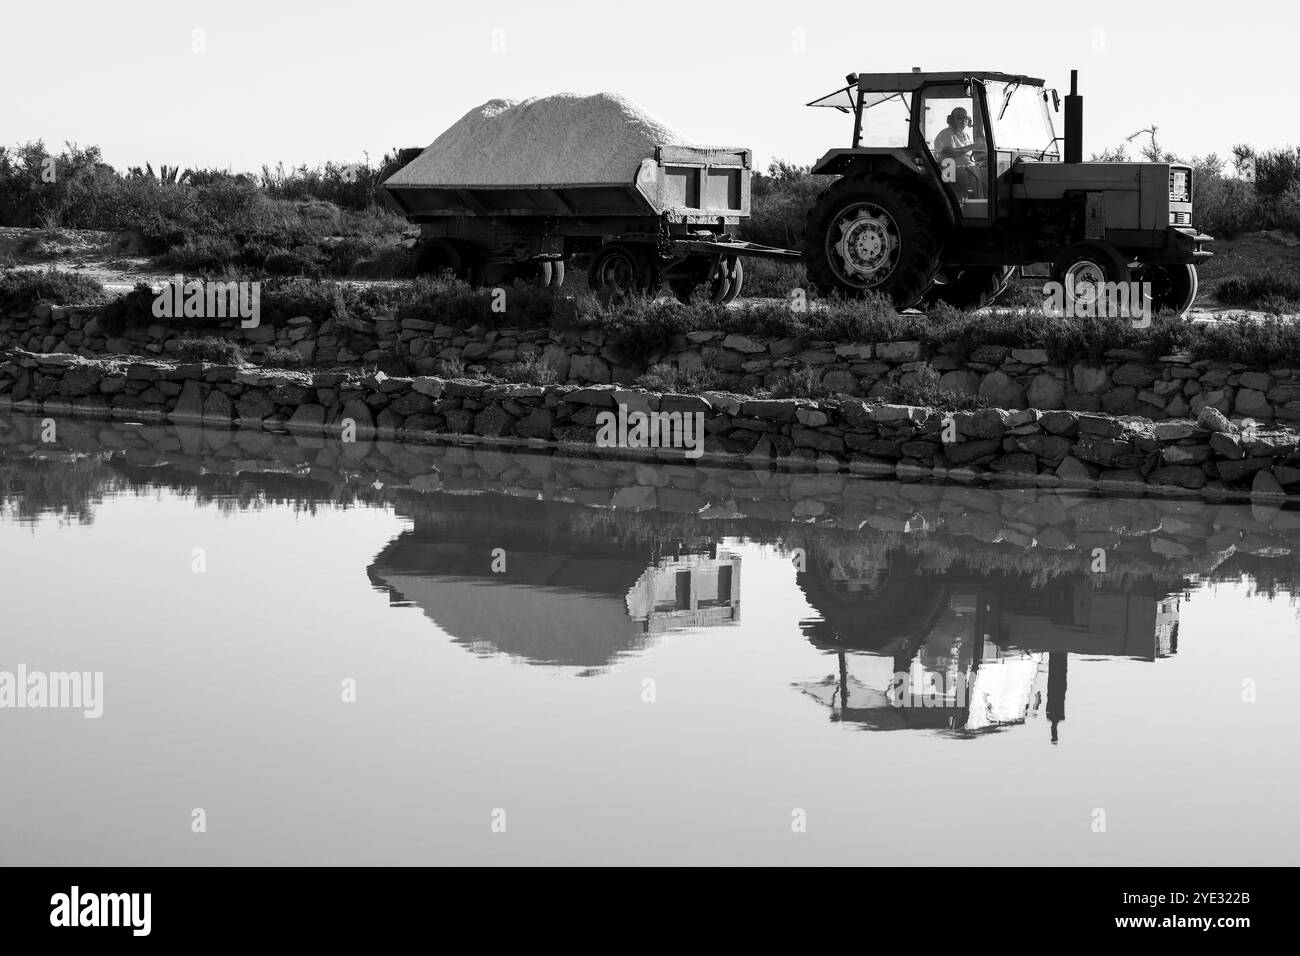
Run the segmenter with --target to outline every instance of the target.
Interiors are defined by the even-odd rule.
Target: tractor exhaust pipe
[[[1083,99],[1077,89],[1077,70],[1070,70],[1070,92],[1065,98],[1064,125],[1064,162],[1069,163],[1082,163]]]

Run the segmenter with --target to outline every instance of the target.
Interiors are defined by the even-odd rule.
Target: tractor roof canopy
[[[990,71],[950,71],[940,72],[874,73],[856,74],[856,81],[807,104],[808,106],[836,108],[843,112],[850,112],[855,105],[854,89],[863,95],[864,106],[869,107],[900,93],[914,92],[926,83],[963,83],[970,80],[983,81],[1014,82],[1025,85],[1042,87],[1046,81],[1040,78]]]
[[[1044,80],[1027,76],[988,71],[952,71],[944,72],[872,73],[858,75],[857,87],[860,92],[897,92],[914,91],[924,84],[933,82],[948,83],[957,83],[971,80],[1012,82],[1017,81],[1027,85],[1044,86]]]

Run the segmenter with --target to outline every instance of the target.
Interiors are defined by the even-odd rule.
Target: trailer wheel
[[[689,304],[696,290],[705,285],[707,289],[707,297],[710,302],[720,305],[733,301],[739,293],[743,280],[743,267],[738,257],[728,256],[719,258],[716,263],[706,260],[707,265],[701,267],[704,271],[691,275],[676,275],[668,279],[669,288],[677,299],[684,304]]]
[[[564,275],[564,262],[557,260],[530,260],[513,267],[510,271],[511,278],[534,283],[543,287],[557,287],[563,283]]]
[[[907,308],[922,298],[940,265],[941,233],[923,198],[905,184],[886,177],[859,175],[842,178],[823,191],[808,213],[805,225],[804,257],[810,282],[824,294],[860,297],[869,292],[878,292],[888,297],[897,308]]]
[[[722,298],[724,304],[733,302],[740,294],[743,284],[744,276],[743,261],[738,257],[730,257],[723,260],[724,266],[728,261],[731,263],[728,287]]]
[[[1137,281],[1150,284],[1151,310],[1153,315],[1166,310],[1171,311],[1181,318],[1191,307],[1197,297],[1199,282],[1196,267],[1190,264],[1182,265],[1148,264],[1134,271],[1133,278]]]
[[[1080,307],[1095,315],[1099,306],[1104,307],[1104,301],[1101,297],[1101,283],[1119,283],[1129,280],[1128,264],[1115,248],[1104,242],[1084,241],[1068,247],[1055,260],[1052,270],[1052,280],[1062,285],[1064,303],[1069,315],[1075,315]]]
[[[624,301],[631,296],[651,292],[657,283],[656,271],[652,262],[642,251],[629,244],[616,243],[603,246],[593,258],[588,275],[590,287],[607,305]]]
[[[451,243],[445,239],[435,238],[424,241],[416,257],[416,273],[422,275],[436,275],[448,269],[457,279],[467,279],[465,262],[459,250]]]
[[[934,283],[924,296],[920,305],[927,310],[942,302],[960,310],[972,310],[984,307],[994,301],[1005,289],[1012,269],[1004,267],[982,266],[941,270]]]

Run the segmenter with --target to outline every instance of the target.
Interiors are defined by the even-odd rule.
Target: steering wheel
[[[983,164],[987,162],[988,157],[988,153],[987,149],[981,148],[972,148],[970,152],[972,159],[979,164]]]

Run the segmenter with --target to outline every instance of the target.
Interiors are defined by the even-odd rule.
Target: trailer
[[[588,279],[593,291],[615,299],[634,293],[653,293],[664,281],[678,298],[686,302],[700,288],[709,299],[720,304],[736,299],[742,289],[744,256],[799,261],[802,253],[738,240],[730,232],[750,213],[751,150],[740,148],[712,148],[659,144],[622,180],[571,183],[459,184],[427,182],[401,172],[424,150],[405,149],[380,173],[376,188],[382,203],[420,228],[416,266],[422,274],[447,270],[475,285],[493,285],[522,278],[557,286],[563,283],[566,262],[589,257]]]

